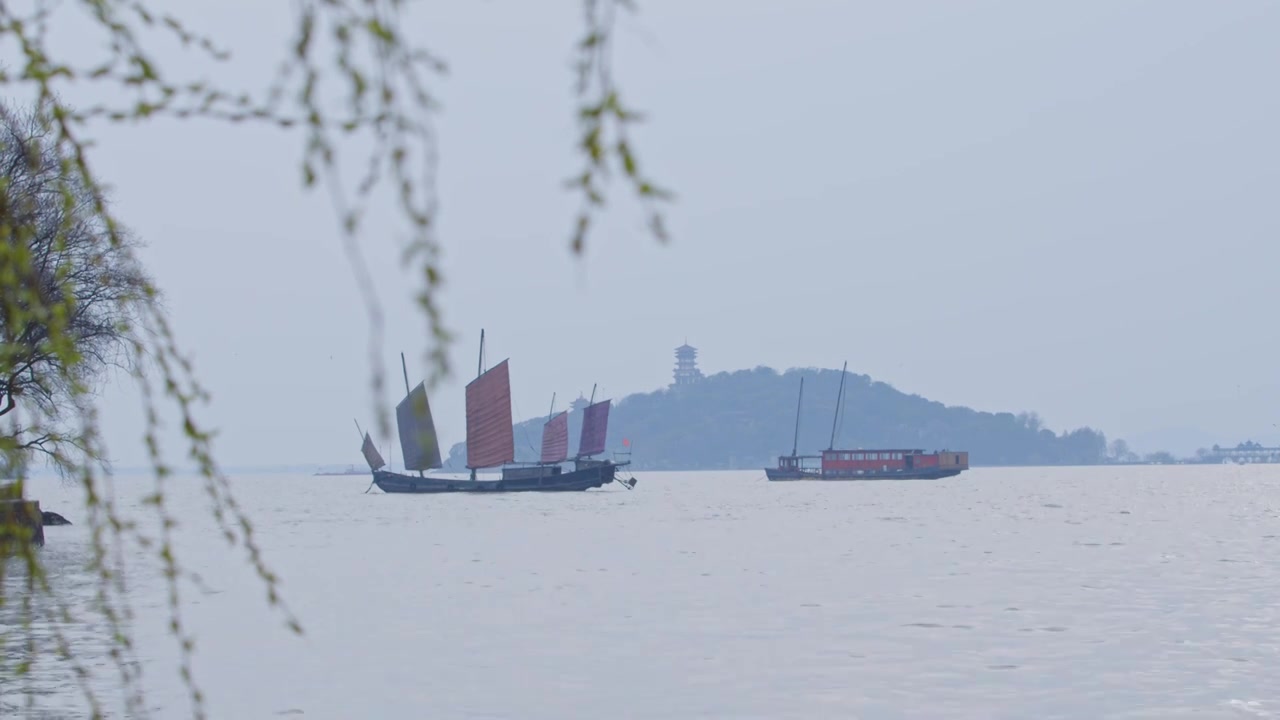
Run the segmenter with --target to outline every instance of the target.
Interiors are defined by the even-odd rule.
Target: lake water
[[[194,668],[212,718],[1181,718],[1280,718],[1280,466],[1180,466],[1172,467],[977,469],[943,482],[766,483],[762,472],[638,473],[639,486],[560,495],[416,496],[365,494],[365,477],[260,476],[236,478],[237,498],[249,508],[267,557],[306,633],[294,637],[266,605],[262,586],[209,528],[206,498],[197,487],[174,488],[183,565],[202,574],[206,590],[184,585],[184,617],[197,635]],[[147,698],[161,718],[189,713],[166,624],[165,587],[153,563],[136,562],[130,576]],[[79,524],[49,528],[42,555],[64,600],[81,610],[89,604],[95,583],[80,569],[89,547],[74,489],[41,479],[30,494]],[[80,696],[64,665],[45,654],[25,682],[3,678],[4,716],[72,717]],[[66,628],[115,709],[102,625],[84,617]],[[17,708],[24,686],[50,714]],[[148,482],[119,480],[124,496],[139,496]]]

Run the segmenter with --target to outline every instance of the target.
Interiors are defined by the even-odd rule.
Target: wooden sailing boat
[[[560,441],[553,427],[550,447],[544,430],[543,461],[532,465],[512,465],[515,455],[508,359],[487,370],[484,369],[484,334],[482,330],[478,377],[466,386],[466,438],[468,478],[432,477],[422,472],[442,467],[439,445],[423,383],[410,390],[405,368],[406,397],[397,407],[396,416],[406,471],[418,471],[417,476],[381,470],[380,458],[366,455],[377,486],[387,493],[577,491],[599,487],[614,481],[619,464],[611,461],[594,461],[566,473],[561,465],[567,454],[567,418],[564,425],[564,443]],[[492,479],[478,479],[476,471],[501,467],[500,477]],[[558,421],[553,417],[548,424]]]

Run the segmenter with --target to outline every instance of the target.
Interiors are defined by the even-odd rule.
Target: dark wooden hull
[[[767,479],[771,481],[795,481],[806,480],[829,481],[896,480],[931,480],[952,477],[960,474],[965,468],[928,468],[908,470],[870,471],[859,474],[825,474],[819,470],[806,470],[765,468]]]
[[[501,479],[461,479],[427,476],[406,475],[382,470],[374,472],[374,483],[385,493],[488,493],[511,492],[562,492],[583,491],[601,487],[614,481],[619,464],[606,461],[587,465],[579,465],[569,472],[563,472],[559,466],[541,466],[504,468]]]

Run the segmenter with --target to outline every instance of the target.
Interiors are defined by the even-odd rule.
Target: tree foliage
[[[93,207],[95,199],[79,174],[67,170],[67,160],[51,142],[47,121],[36,113],[0,107],[0,218],[4,218],[3,244],[0,248],[0,295],[0,419],[17,413],[20,402],[29,418],[27,426],[14,421],[6,436],[13,452],[40,451],[62,469],[73,467],[75,459],[65,457],[59,442],[71,436],[61,430],[65,419],[107,368],[131,368],[125,331],[139,320],[143,305],[154,301],[152,283],[136,260],[134,239],[121,229],[118,243],[113,243]],[[66,340],[68,353],[58,346],[59,339]]]
[[[446,346],[450,338],[436,295],[444,276],[435,229],[437,143],[433,84],[447,72],[446,62],[403,32],[409,8],[405,0],[299,0],[292,37],[281,39],[281,63],[261,87],[225,87],[197,78],[229,56],[218,41],[148,0],[34,0],[25,4],[0,3],[0,44],[20,61],[0,73],[7,95],[32,99],[39,111],[30,124],[9,127],[37,135],[38,159],[11,157],[0,198],[0,316],[5,334],[0,352],[1,401],[24,419],[3,441],[7,469],[23,472],[18,446],[42,437],[38,447],[82,488],[93,543],[92,572],[100,581],[96,606],[116,645],[110,656],[128,695],[130,715],[145,715],[128,630],[131,608],[122,577],[126,558],[157,563],[168,582],[170,625],[182,655],[180,673],[189,686],[194,716],[203,716],[203,700],[190,668],[191,639],[181,618],[183,570],[172,546],[175,523],[166,501],[173,463],[159,448],[163,419],[172,416],[185,437],[184,455],[196,463],[218,525],[229,544],[241,549],[262,580],[268,602],[280,606],[290,627],[300,630],[279,599],[276,581],[254,539],[253,528],[214,459],[210,433],[198,417],[207,395],[157,302],[158,290],[137,263],[136,244],[109,203],[93,159],[92,132],[102,122],[146,122],[163,117],[274,125],[300,135],[302,184],[330,191],[348,255],[369,311],[374,413],[385,436],[389,428],[389,408],[382,406],[381,316],[359,248],[362,220],[371,199],[381,189],[394,195],[409,238],[403,249],[406,266],[420,278],[419,303],[432,338],[432,381],[447,373]],[[584,252],[593,218],[605,205],[610,175],[616,173],[646,206],[654,236],[665,238],[659,204],[669,197],[642,169],[627,129],[639,119],[612,79],[612,38],[619,11],[632,8],[630,0],[583,0],[584,28],[575,69],[582,172],[567,182],[582,198],[582,209],[568,236],[571,252]],[[143,441],[151,458],[156,490],[146,498],[159,530],[146,532],[115,503],[98,430],[92,382],[109,366],[130,370],[147,410]],[[26,552],[21,589],[0,577],[0,609],[18,602],[27,632],[16,656],[13,632],[5,632],[0,672],[25,672],[52,649],[73,667],[93,716],[101,716],[102,706],[85,678],[92,672],[59,634],[39,646],[31,624],[69,616],[33,552]],[[173,39],[203,63],[192,77],[177,77],[158,52]],[[74,62],[51,41],[55,28],[88,27],[95,36],[80,38]],[[369,154],[353,163],[338,162],[344,137],[369,140]],[[114,102],[76,104],[88,89]],[[339,167],[362,167],[355,177],[343,176]]]
[[[1136,462],[1139,456],[1131,450],[1127,442],[1122,439],[1114,439],[1109,447],[1109,458],[1112,462],[1121,463],[1129,463]]]

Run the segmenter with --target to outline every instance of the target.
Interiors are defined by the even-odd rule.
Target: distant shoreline
[[[223,468],[223,472],[228,475],[266,475],[299,474],[317,477],[363,477],[364,473],[357,474],[331,473],[322,472],[325,467],[336,467],[336,464],[323,464],[258,466],[235,466]],[[1174,466],[1220,465],[1220,462],[1199,462],[1195,460],[1180,460],[1172,463],[1145,462],[1075,463],[1035,465],[1029,464],[987,465],[975,463],[970,466],[974,469],[1035,469],[1091,467],[1095,468],[1145,466],[1155,467]],[[636,472],[746,472],[758,470],[763,473],[764,467],[709,468],[653,468],[635,467]],[[111,475],[118,477],[151,476],[153,469],[144,467],[121,467],[112,469]],[[30,473],[31,478],[56,478],[57,474],[49,469]],[[174,469],[175,475],[199,475],[198,467]],[[459,472],[445,467],[441,472]]]

